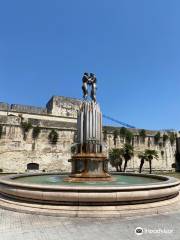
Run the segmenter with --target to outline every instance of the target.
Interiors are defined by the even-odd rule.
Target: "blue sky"
[[[29,1],[19,0],[0,1],[0,102],[17,103],[39,106],[44,106],[52,95],[60,95],[81,98],[81,79],[84,71],[96,73],[98,80],[98,99],[105,114],[140,128],[155,129],[162,129],[171,128],[180,129],[180,10],[180,1],[176,0],[87,0],[33,0]]]

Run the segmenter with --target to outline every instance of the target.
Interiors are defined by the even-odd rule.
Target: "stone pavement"
[[[129,218],[126,217],[122,218],[107,219],[73,218],[68,218],[47,216],[19,213],[0,209],[0,240],[96,240],[129,240],[133,239],[162,240],[180,240],[180,210],[175,212],[164,214],[149,216],[145,216]],[[136,227],[142,227],[145,233],[139,236],[135,234]],[[159,230],[161,233],[152,232],[152,230]],[[162,231],[166,231],[166,233],[162,233]],[[146,233],[148,231],[152,233]]]

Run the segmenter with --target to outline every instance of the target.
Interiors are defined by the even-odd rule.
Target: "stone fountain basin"
[[[67,206],[67,205],[74,206],[114,206],[138,204],[156,202],[173,198],[177,196],[179,192],[180,181],[175,178],[171,177],[155,175],[149,175],[129,173],[122,173],[119,175],[132,176],[143,177],[147,178],[156,179],[159,181],[156,183],[143,184],[120,186],[111,184],[104,186],[95,185],[85,186],[77,184],[73,185],[69,184],[65,185],[35,184],[17,182],[19,178],[25,177],[51,175],[56,175],[59,173],[45,173],[43,174],[37,173],[35,174],[29,174],[11,175],[0,178],[0,194],[5,197],[9,199],[13,199],[17,201],[32,203],[38,203],[43,204]],[[120,174],[115,174],[112,176],[116,176]]]

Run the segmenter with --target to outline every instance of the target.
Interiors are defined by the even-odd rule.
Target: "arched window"
[[[39,164],[35,163],[31,163],[27,164],[27,170],[39,170]]]

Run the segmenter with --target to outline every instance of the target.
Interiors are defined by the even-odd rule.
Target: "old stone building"
[[[5,103],[0,103],[0,172],[24,172],[30,169],[37,169],[41,171],[70,171],[70,164],[68,160],[71,156],[71,146],[76,140],[76,130],[77,112],[81,103],[81,100],[59,96],[55,96],[50,99],[45,108],[41,108],[14,104],[10,105]],[[175,142],[173,143],[168,140],[162,143],[162,137],[157,145],[154,142],[154,135],[158,132],[146,130],[146,136],[145,141],[141,141],[138,129],[130,129],[133,133],[133,143],[135,151],[135,155],[128,164],[128,170],[138,170],[140,161],[138,157],[138,154],[145,149],[149,148],[156,149],[159,155],[159,160],[153,160],[153,169],[158,170],[173,170],[172,166],[175,161]],[[111,148],[120,147],[124,144],[125,140],[118,135],[114,138],[114,132],[119,130],[119,128],[105,126],[104,129],[104,134],[106,131],[105,144],[105,148],[107,152]],[[50,142],[49,136],[53,129],[58,135],[58,140],[56,144]],[[33,130],[38,125],[40,131],[36,139],[32,137]],[[25,129],[23,124],[29,122],[29,129]],[[148,168],[147,162],[143,168]],[[161,131],[161,136],[164,134]]]

